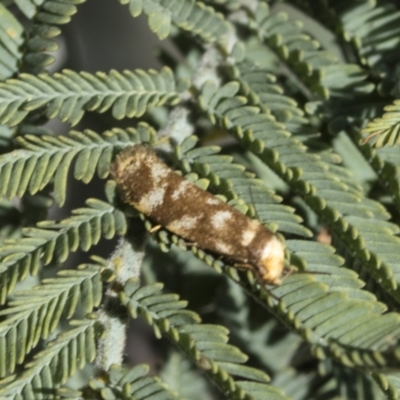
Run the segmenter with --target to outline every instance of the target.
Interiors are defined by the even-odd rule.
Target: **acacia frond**
[[[0,82],[0,109],[0,378],[0,398],[22,399],[59,398],[100,398],[177,399],[154,378],[148,377],[146,366],[129,369],[112,368],[77,390],[59,389],[76,370],[95,357],[95,336],[109,331],[97,320],[84,320],[37,355],[42,342],[63,328],[62,319],[102,306],[99,315],[107,321],[107,313],[120,310],[125,320],[105,338],[113,343],[125,326],[127,314],[143,316],[158,336],[167,337],[181,349],[186,362],[193,361],[230,399],[256,399],[363,397],[378,400],[378,385],[386,398],[400,399],[400,315],[397,311],[400,298],[400,226],[396,218],[400,207],[400,159],[397,116],[399,87],[400,2],[388,0],[288,0],[319,20],[335,35],[340,62],[331,44],[319,45],[318,30],[289,19],[292,13],[274,12],[279,0],[119,0],[134,17],[144,13],[152,31],[161,38],[170,37],[179,52],[163,52],[162,62],[175,70],[93,73],[66,71],[49,76],[43,68],[53,61],[54,40],[84,0],[0,0]],[[160,293],[160,284],[140,287],[139,279],[126,282],[126,272],[121,273],[124,283],[112,282],[101,305],[102,282],[115,278],[108,267],[133,252],[138,269],[144,254],[140,246],[148,235],[130,219],[132,210],[120,202],[115,181],[106,182],[107,203],[93,200],[61,222],[45,221],[44,209],[53,204],[50,193],[54,186],[57,203],[65,203],[67,175],[73,169],[75,178],[87,183],[96,175],[107,179],[114,154],[127,147],[144,141],[156,146],[154,129],[142,123],[137,129],[113,129],[102,134],[87,130],[54,137],[42,124],[53,117],[75,125],[89,110],[117,119],[152,117],[164,137],[172,136],[173,145],[160,151],[191,182],[212,193],[251,218],[258,218],[278,236],[285,246],[285,264],[292,270],[279,286],[263,286],[250,269],[244,271],[221,256],[207,252],[140,215],[161,250],[179,246],[167,259],[184,268],[157,268],[158,251],[144,259],[144,280],[168,279],[168,292],[187,292],[193,305],[232,326],[231,335],[241,350],[227,344],[229,331],[217,325],[200,324],[200,317],[187,309],[177,295]],[[101,238],[126,233],[128,221],[132,228],[109,261],[95,258],[97,265],[66,271],[34,288],[17,294],[12,293],[17,282],[42,270],[43,265],[62,263],[78,246],[85,252]],[[227,153],[241,157],[263,177],[277,175],[285,200],[268,188],[278,180],[260,180]],[[268,384],[265,372],[245,366],[245,351],[252,355],[251,365],[269,371],[286,395]],[[325,245],[310,237],[323,225],[333,246]],[[228,289],[225,277],[197,267],[201,260],[230,279]],[[223,149],[206,145],[223,135]],[[362,136],[372,133],[375,141],[361,145]],[[188,380],[178,378],[176,387],[188,385]],[[111,364],[98,359],[96,368]],[[215,83],[199,87],[210,77]],[[202,400],[209,394],[197,388]],[[249,297],[257,301],[265,310],[252,304]],[[16,19],[28,17],[23,26]],[[125,251],[132,243],[135,252]],[[179,375],[184,367],[173,370]],[[335,148],[344,156],[343,163]]]
[[[400,155],[395,149],[379,149],[375,151],[367,144],[360,145],[361,137],[354,118],[358,120],[360,125],[364,125],[366,111],[370,106],[371,102],[379,102],[376,95],[366,96],[367,91],[362,88],[362,82],[367,74],[359,72],[360,81],[349,79],[341,79],[333,74],[334,82],[340,82],[341,89],[331,93],[332,101],[321,102],[322,106],[318,110],[330,124],[330,130],[334,133],[345,131],[368,161],[379,177],[385,184],[386,189],[398,205],[400,204]],[[370,42],[385,47],[386,40],[390,41],[393,33],[387,33],[394,29],[395,31],[399,28],[389,22],[386,26],[385,22],[399,19],[400,15],[397,11],[391,14],[390,9],[378,8],[372,9],[370,4],[364,3],[365,7],[350,7],[346,5],[339,11],[347,16],[342,18],[354,27],[347,14],[361,18],[365,18],[372,24],[371,35],[377,37]],[[395,255],[397,243],[391,239],[391,244],[385,249],[381,248],[388,242],[379,239],[378,235],[372,239],[370,231],[365,235],[355,223],[354,225],[365,238],[360,247],[366,247],[373,251],[379,260],[371,262],[379,266],[384,265],[390,270],[384,272],[388,279],[393,275],[393,280],[397,280],[386,286],[390,290],[397,287],[398,280],[397,275],[399,266]],[[392,105],[386,107],[388,113],[369,123],[363,133],[379,133],[375,143],[387,140],[396,141],[397,129],[395,123],[397,106],[395,101]],[[329,65],[325,66],[323,72],[328,66],[332,73],[340,65],[332,59]],[[391,54],[378,53],[383,57],[379,62],[385,62],[384,57],[398,57],[398,53],[391,50]],[[312,57],[309,64],[319,69],[318,57]],[[354,104],[358,104],[360,111],[348,111],[347,107],[352,110]],[[353,127],[345,121],[347,117],[353,120]],[[375,249],[370,249],[368,244],[363,244],[370,241]],[[376,115],[376,110],[371,110],[371,115]],[[367,226],[361,230],[370,230]],[[390,74],[385,78],[391,80]],[[337,168],[331,172],[338,173]],[[294,132],[288,127],[289,132]],[[349,179],[344,183],[349,184]],[[375,275],[375,279],[380,279]],[[315,107],[315,103],[311,108]]]
[[[218,13],[211,7],[207,6],[200,1],[192,0],[119,0],[121,4],[129,4],[129,8],[131,13],[134,17],[138,16],[143,12],[148,16],[150,29],[157,34],[160,39],[165,39],[170,33],[172,24],[199,37],[206,42],[222,41],[228,30],[228,24],[222,14]]]
[[[395,225],[386,221],[390,216],[381,204],[365,197],[360,187],[356,183],[351,184],[352,179],[348,176],[339,180],[337,176],[347,172],[342,168],[336,167],[321,160],[318,155],[309,153],[305,145],[285,130],[284,126],[260,111],[258,107],[246,105],[246,97],[236,96],[240,85],[234,81],[217,90],[213,85],[205,85],[199,100],[201,107],[206,111],[213,122],[220,124],[238,138],[240,142],[256,154],[298,193],[317,214],[329,228],[355,255],[383,289],[396,299],[400,299],[400,290],[398,284],[398,278],[400,274],[400,266],[398,262],[397,251],[400,241],[395,235],[400,229]],[[374,223],[372,228],[370,222],[373,218]]]
[[[87,0],[15,0],[14,2],[23,14],[30,19],[38,20],[44,23],[57,25],[69,22],[69,18],[77,11],[72,8],[74,4],[80,4]],[[39,14],[43,15],[43,17],[38,15]],[[64,3],[65,7],[62,7]]]
[[[361,131],[357,128],[346,126],[345,130],[356,144],[361,152],[374,170],[382,182],[385,182],[385,189],[392,197],[397,207],[400,207],[400,154],[398,150],[398,145],[400,141],[398,137],[398,130],[399,118],[396,119],[396,111],[383,114],[382,118],[377,118],[367,124],[366,128]],[[389,112],[396,108],[396,100],[393,105],[385,107]]]
[[[346,107],[353,107],[354,103],[359,104],[360,109],[365,112],[363,108],[368,108],[372,98],[366,96],[369,90],[363,90],[363,80],[367,77],[364,72],[357,73],[358,78],[353,81],[350,77],[351,73],[345,69],[341,69],[342,72],[350,73],[347,78],[340,78],[334,71],[344,65],[350,69],[350,64],[339,64],[333,59],[328,62],[328,58],[326,64],[322,70],[325,73],[328,67],[332,74],[333,82],[339,82],[340,89],[331,92],[332,101],[321,102],[323,105],[319,110],[330,123],[330,127],[331,131],[345,131],[364,155],[376,172],[381,180],[385,182],[386,189],[393,197],[398,204],[400,204],[400,158],[398,152],[394,150],[382,149],[378,151],[374,151],[369,145],[365,145],[360,146],[360,134],[358,129],[354,127],[350,128],[349,124],[345,122],[347,117],[354,119],[354,115],[350,114]],[[367,226],[357,226],[358,221],[350,221],[347,217],[347,221],[351,223],[359,232],[354,235],[360,234],[359,238],[365,237],[357,251],[365,247],[377,256],[377,260],[368,261],[369,257],[364,258],[362,265],[375,264],[378,269],[384,264],[389,270],[384,271],[386,278],[393,281],[385,289],[390,291],[397,288],[398,279],[397,275],[399,266],[395,254],[397,245],[397,240],[389,239],[391,243],[384,251],[382,247],[387,243],[385,239],[381,241],[378,233],[376,238],[371,239],[371,232],[366,232],[370,228]],[[268,94],[264,99],[260,97],[260,101],[256,101],[263,111],[276,108],[271,98]],[[388,13],[384,13],[380,10],[375,10],[377,26],[382,26],[383,22],[379,18],[385,19]],[[378,128],[375,123],[387,122],[380,119],[374,121],[368,125],[365,132],[376,132]],[[318,57],[311,57],[309,61],[311,70],[320,68],[318,61]],[[388,107],[388,111],[395,111],[387,113],[390,124],[390,118],[396,118],[396,106],[394,102],[394,105]],[[293,126],[286,126],[286,129],[297,136]],[[393,130],[391,136],[393,140],[396,136],[396,125],[392,126]],[[293,107],[289,107],[285,103],[285,111],[292,111]],[[361,121],[365,118],[362,114],[355,117]],[[264,86],[254,85],[255,91],[259,90]],[[252,99],[252,94],[245,90],[244,93]],[[330,170],[337,175],[339,171],[330,167]],[[355,210],[346,210],[347,214],[355,213]],[[346,179],[345,183],[349,186],[351,179]],[[347,100],[344,101],[343,93],[346,93]],[[374,248],[370,248],[369,244],[364,242],[370,242]],[[351,13],[356,13],[355,9],[351,8]],[[398,13],[395,13],[394,18],[399,18]],[[368,18],[373,18],[372,14],[368,14]],[[378,275],[375,275],[375,280],[379,280]],[[380,39],[385,40],[385,34]],[[382,139],[385,135],[385,132],[380,132],[383,134]],[[311,102],[306,107],[310,107]],[[308,140],[307,145],[311,145]],[[377,269],[373,265],[372,269]],[[315,107],[316,101],[312,107]]]
[[[190,248],[195,255],[219,272],[223,270],[234,280],[240,284],[259,302],[305,340],[313,345],[315,356],[322,359],[332,357],[342,364],[360,367],[380,368],[386,365],[399,365],[397,350],[390,347],[387,341],[387,332],[400,337],[400,331],[397,327],[400,316],[395,313],[383,315],[387,307],[377,301],[373,295],[360,289],[364,284],[354,272],[343,268],[343,259],[334,254],[335,249],[321,243],[302,240],[287,240],[286,244],[290,254],[290,263],[296,265],[302,269],[310,269],[311,274],[286,277],[281,287],[271,288],[267,291],[259,287],[250,272],[248,277],[249,281],[241,279],[236,270],[195,246]],[[193,137],[188,137],[176,151],[187,171],[192,168],[188,161],[190,159],[199,171],[203,171],[211,180],[214,190],[230,197],[237,197],[244,185],[248,191],[252,184],[252,179],[247,179],[245,185],[240,181],[236,192],[235,180],[227,179],[224,186],[215,183],[220,173],[225,177],[233,173],[226,165],[226,156],[219,157],[209,155],[215,152],[215,148],[200,148],[192,150],[195,141]],[[180,238],[161,229],[154,236],[165,251],[173,242],[183,249],[189,248]],[[375,352],[370,351],[368,345],[364,345],[364,332],[371,332]],[[357,323],[366,325],[359,328],[358,336],[351,322],[357,315]],[[217,161],[213,167],[219,171],[214,177],[209,174],[213,159]],[[240,205],[239,210],[246,213],[246,205],[237,202],[231,205]],[[346,327],[336,332],[331,332],[331,325]],[[149,220],[144,224],[150,232],[153,227]],[[277,223],[272,212],[271,225]],[[297,231],[302,232],[300,223]],[[208,183],[202,182],[205,188]],[[244,169],[238,169],[242,174]]]
[[[383,115],[369,122],[365,128],[361,131],[364,136],[363,143],[370,140],[375,148],[380,148],[384,146],[392,146],[400,144],[400,105],[400,100],[394,100],[392,104],[385,106]]]
[[[60,263],[66,260],[70,252],[74,252],[79,248],[86,252],[92,246],[98,243],[101,237],[112,239],[116,234],[122,235],[126,232],[127,226],[124,214],[111,205],[96,199],[89,199],[86,204],[90,207],[73,210],[71,217],[58,222],[50,221],[44,221],[38,224],[36,228],[22,228],[23,238],[5,241],[0,248],[0,278],[2,282],[0,297],[0,303],[4,304],[7,296],[13,289],[16,283],[26,278],[27,274],[36,275],[41,265],[47,265],[51,263]]]
[[[86,183],[91,181],[96,171],[99,177],[103,179],[108,176],[112,158],[115,151],[138,142],[153,142],[155,135],[154,129],[144,123],[140,123],[136,129],[132,128],[124,130],[117,128],[107,131],[100,135],[88,129],[83,132],[71,131],[68,136],[46,136],[26,135],[18,138],[18,143],[24,148],[0,156],[0,197],[11,198],[15,196],[21,197],[27,191],[32,195],[43,189],[54,179],[54,197],[59,204],[64,205],[68,173],[72,161],[76,156],[74,174],[75,178]]]
[[[373,2],[366,0],[359,1],[355,3],[350,3],[343,2],[318,0],[314,1],[304,0],[291,0],[291,2],[303,9],[331,30],[342,37],[344,41],[349,43],[356,54],[359,62],[363,65],[374,68],[378,68],[384,72],[383,65],[390,66],[398,56],[395,45],[399,43],[399,32],[400,14],[391,2],[383,3]],[[387,73],[391,74],[391,71],[384,71]],[[368,25],[368,29],[364,28]]]
[[[320,80],[320,84],[325,86],[326,93],[330,93],[331,101],[319,102],[311,102],[305,107],[310,114],[320,113],[329,121],[331,132],[335,134],[339,131],[345,131],[376,172],[381,180],[387,182],[386,187],[397,203],[400,204],[400,158],[397,151],[380,151],[376,152],[365,143],[366,138],[361,138],[358,128],[350,128],[349,124],[345,122],[346,118],[357,119],[361,126],[373,115],[381,112],[380,98],[376,95],[366,96],[375,86],[370,83],[366,82],[367,75],[357,65],[349,64],[339,64],[333,57],[326,59],[326,64],[321,68],[318,56],[310,56],[306,70]],[[399,56],[393,44],[399,41],[398,36],[400,13],[393,9],[393,5],[387,4],[378,6],[366,1],[361,1],[356,5],[343,4],[339,6],[337,2],[332,2],[327,8],[327,3],[317,2],[324,11],[318,14],[318,18],[325,22],[329,21],[328,25],[336,30],[338,25],[342,26],[344,39],[351,42],[359,57],[360,63],[372,67],[381,68],[384,72],[384,80],[379,89],[381,95],[391,90],[393,78],[391,72],[393,63]],[[371,122],[364,128],[363,133],[370,134],[376,147],[396,142],[397,135],[396,114],[396,102],[391,106],[387,106],[389,112]],[[321,52],[319,43],[313,39],[317,51]],[[332,92],[330,84],[340,85]],[[292,44],[302,51],[301,47],[298,42]],[[297,62],[295,57],[288,58],[289,65],[293,60]],[[317,12],[314,2],[311,7]],[[365,24],[369,24],[369,29],[365,30]],[[258,23],[258,30],[262,28]],[[358,22],[354,23],[354,17]],[[308,2],[299,1],[303,4]],[[307,84],[307,80],[302,81]]]
[[[125,369],[118,366],[112,366],[107,373],[107,381],[104,380],[104,375],[100,378],[90,380],[89,385],[92,390],[85,394],[83,398],[90,398],[87,396],[92,396],[100,399],[109,400],[119,399],[124,400],[134,399],[137,400],[177,400],[181,398],[178,395],[167,388],[169,387],[157,377],[147,376],[149,372],[149,366],[142,364],[129,369]]]
[[[0,84],[0,122],[9,126],[13,126],[19,123],[29,112],[46,106],[46,115],[49,119],[57,117],[64,121],[74,125],[80,121],[86,111],[96,111],[102,113],[111,109],[113,117],[117,119],[139,117],[151,108],[165,104],[173,105],[179,102],[178,94],[176,90],[174,77],[172,71],[164,66],[159,72],[151,69],[147,72],[142,70],[125,70],[121,72],[112,69],[108,74],[102,72],[92,73],[66,70],[50,75],[45,73],[37,75],[23,73],[16,79],[11,79]]]
[[[271,14],[267,3],[260,2],[255,11],[249,24],[265,42],[291,69],[307,87],[313,93],[325,100],[341,91],[343,87],[353,87],[353,91],[360,93],[369,93],[374,89],[374,85],[366,81],[367,75],[358,64],[341,64],[333,54],[320,49],[320,44],[302,31],[302,23],[291,21],[286,13]]]
[[[15,0],[14,2],[25,16],[31,19],[35,14],[37,9],[45,0]]]
[[[278,124],[274,124],[277,130],[283,126],[286,132],[306,146],[308,151],[317,155],[320,160],[329,165],[329,171],[331,174],[329,185],[324,187],[321,181],[322,189],[331,189],[332,181],[335,178],[338,190],[340,186],[339,181],[345,185],[341,190],[345,191],[349,191],[358,196],[364,197],[362,189],[347,169],[340,165],[341,159],[328,145],[321,145],[319,138],[322,135],[313,126],[294,100],[282,94],[283,90],[276,83],[276,77],[250,62],[241,62],[232,67],[240,85],[240,91],[245,94],[251,104],[256,105],[265,114],[273,116]]]
[[[121,302],[126,305],[132,317],[136,319],[139,314],[152,326],[157,337],[166,336],[179,347],[217,384],[220,389],[232,399],[263,399],[267,396],[272,399],[289,399],[277,389],[265,383],[270,379],[266,374],[256,369],[242,365],[248,358],[237,348],[227,344],[229,331],[221,326],[205,324],[199,324],[200,318],[196,313],[183,309],[187,306],[185,301],[181,301],[177,295],[171,294],[160,294],[161,284],[155,284],[142,287],[136,279],[130,279],[120,294]],[[242,381],[235,381],[231,375],[246,379]]]
[[[353,272],[342,268],[343,260],[334,253],[334,248],[319,243],[296,240],[288,240],[287,245],[291,255],[291,262],[302,268],[308,268],[315,274],[286,278],[281,287],[272,289],[270,293],[255,287],[254,282],[250,285],[239,280],[235,269],[227,267],[220,261],[196,247],[190,248],[196,255],[218,271],[224,268],[231,277],[243,285],[258,300],[291,328],[315,346],[315,355],[322,359],[329,355],[343,364],[366,368],[380,368],[387,364],[395,365],[399,363],[395,351],[385,346],[387,328],[395,335],[400,334],[396,327],[400,317],[396,314],[382,316],[386,308],[376,301],[373,295],[358,289],[364,285]],[[176,149],[176,153],[181,161],[185,171],[197,170],[200,174],[208,177],[213,187],[230,198],[238,197],[238,193],[245,197],[249,195],[249,188],[254,183],[252,179],[244,179],[237,181],[223,178],[235,177],[239,174],[245,175],[242,167],[229,168],[230,157],[211,155],[217,151],[215,147],[192,149],[196,142],[195,137],[189,137]],[[375,321],[365,327],[374,337],[375,352],[371,355],[368,347],[355,339],[358,326],[352,326],[348,323],[357,315],[360,321]],[[163,248],[173,243],[180,245],[183,240],[160,229],[155,235]],[[331,326],[322,328],[325,319],[347,328],[347,337],[342,330],[338,335],[329,331]],[[274,225],[277,216],[272,213],[270,223]],[[146,221],[147,229],[152,230],[152,224]],[[272,195],[266,190],[263,197]],[[187,244],[182,244],[183,249],[188,249]],[[376,318],[383,318],[378,324]],[[219,172],[212,175],[213,170]],[[302,232],[299,224],[298,232]],[[366,338],[362,334],[358,337]],[[204,182],[203,187],[208,185]],[[378,331],[382,327],[383,331]]]
[[[51,55],[46,53],[57,51],[58,45],[53,39],[60,34],[61,30],[55,26],[69,23],[71,18],[77,11],[76,5],[84,3],[87,0],[34,0],[34,9],[30,10],[28,6],[26,12],[32,17],[32,24],[27,35],[27,38],[23,46],[23,56],[20,71],[35,73],[44,72],[44,68],[54,62],[55,58]]]
[[[48,398],[55,395],[55,389],[59,383],[63,383],[70,377],[74,375],[78,369],[82,369],[86,364],[95,358],[96,353],[95,338],[100,334],[101,330],[100,324],[94,319],[88,319],[79,321],[70,321],[72,328],[65,332],[59,334],[56,339],[48,343],[46,348],[35,356],[33,361],[27,363],[24,371],[16,376],[6,378],[0,382],[0,398],[5,398],[13,400],[28,399],[40,399]]]
[[[317,110],[329,121],[331,133],[345,132],[368,161],[381,180],[385,182],[386,189],[400,206],[400,158],[397,151],[386,149],[375,151],[366,141],[371,140],[373,147],[391,146],[397,142],[398,134],[396,115],[397,106],[396,101],[391,105],[385,107],[386,113],[370,122],[361,132],[365,135],[360,134],[358,127],[354,125],[363,126],[371,117],[381,113],[381,95],[387,95],[392,89],[392,65],[399,57],[394,44],[399,41],[398,30],[400,18],[400,12],[394,9],[392,4],[377,5],[367,1],[361,1],[356,5],[344,4],[339,6],[337,2],[329,3],[317,1],[312,3],[313,14],[320,20],[336,31],[339,24],[344,39],[351,42],[361,64],[380,69],[384,79],[379,88],[380,95],[366,96],[359,83],[350,79],[336,79],[342,86],[341,91],[337,93],[333,92],[333,100],[322,102],[311,102],[305,107],[311,115]],[[354,120],[354,116],[359,121],[356,125],[353,121],[353,126],[345,121],[347,117]],[[338,67],[338,63],[332,59],[330,69]],[[304,6],[309,2],[301,0],[297,2]],[[309,63],[313,65],[316,58],[312,58]],[[365,24],[369,24],[369,29],[365,30]],[[306,11],[311,11],[309,6]],[[356,24],[353,19],[358,19]],[[316,68],[320,67],[317,62]]]
[[[16,237],[18,237],[20,233],[20,229],[21,215],[20,211],[14,206],[10,203],[6,201],[0,201],[0,245],[2,245],[4,240]]]
[[[13,146],[12,140],[13,134],[13,130],[3,125],[0,125],[0,154],[6,153],[6,152],[11,150]]]
[[[201,372],[196,369],[191,360],[186,357],[184,353],[175,348],[173,348],[168,350],[168,357],[160,373],[161,378],[170,388],[178,393],[182,399],[199,400],[212,400],[213,396],[213,389],[211,388],[210,381]]]
[[[400,12],[396,6],[390,2],[383,3],[375,2],[366,2],[359,6],[341,13],[340,17],[342,22],[344,38],[352,43],[357,53],[360,63],[383,72],[385,76],[381,87],[384,91],[391,90],[391,80],[396,73],[391,66],[399,61],[399,55],[396,49],[400,43],[399,32],[400,34]],[[356,18],[357,24],[353,23]],[[364,28],[368,25],[368,29]]]
[[[397,146],[385,146],[379,149],[374,149],[372,144],[363,142],[363,139],[360,134],[359,129],[355,128],[347,127],[346,132],[350,132],[349,135],[358,143],[364,143],[358,147],[359,149],[364,156],[369,162],[379,177],[382,182],[385,182],[385,189],[392,197],[397,207],[400,207],[400,154]]]
[[[57,278],[44,279],[41,285],[37,286],[32,289],[16,293],[12,301],[8,302],[8,307],[0,312],[0,316],[7,316],[9,317],[0,323],[0,352],[8,357],[0,357],[0,377],[4,377],[8,374],[13,373],[17,364],[23,363],[26,356],[37,344],[40,339],[46,339],[56,328],[62,315],[71,318],[79,304],[85,313],[91,312],[93,308],[99,305],[102,297],[101,269],[99,265],[84,264],[77,270],[68,270],[60,271]]]
[[[392,373],[384,374],[380,374],[372,373],[372,377],[378,384],[384,394],[385,394],[387,399],[392,400],[398,400],[400,393],[400,377],[394,372]]]
[[[8,9],[0,2],[0,81],[4,80],[13,76],[18,69],[18,62],[21,56],[20,47],[23,41],[22,37],[23,33],[23,29],[21,25]]]

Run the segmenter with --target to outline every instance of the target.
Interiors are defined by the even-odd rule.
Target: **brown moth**
[[[200,248],[216,253],[233,262],[236,267],[252,269],[260,280],[264,283],[279,285],[284,265],[284,252],[283,245],[273,233],[258,221],[252,220],[206,191],[189,182],[169,168],[149,147],[137,144],[122,151],[117,157],[112,167],[112,174],[118,185],[123,201],[131,205],[157,223]]]

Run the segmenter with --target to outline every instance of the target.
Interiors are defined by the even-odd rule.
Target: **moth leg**
[[[290,271],[290,275],[292,273],[298,274],[302,274],[319,275],[331,275],[331,273],[327,272],[318,271],[312,270],[299,270],[293,267],[291,268],[289,268],[288,271]],[[286,274],[287,276],[287,273]]]
[[[288,268],[284,268],[282,280],[286,279],[287,278],[294,273],[298,273],[299,271],[298,272],[297,268],[289,266]]]
[[[287,268],[286,266],[283,272],[282,281],[284,280],[293,274],[308,274],[313,275],[317,274],[326,275],[332,275],[328,272],[324,272],[309,270],[300,270],[293,266],[288,266]]]
[[[247,263],[234,263],[233,266],[238,269],[240,270],[244,270],[253,269],[254,271],[254,267],[251,264]]]
[[[268,283],[264,281],[260,272],[258,268],[251,264],[249,263],[244,262],[240,263],[234,263],[233,266],[238,269],[241,270],[252,270],[253,273],[258,283],[275,299],[279,301],[280,300],[270,289],[266,288],[265,287],[266,283],[267,285]]]
[[[241,270],[251,270],[255,276],[257,280],[260,284],[265,285],[266,282],[262,279],[262,276],[259,270],[253,265],[249,263],[243,262],[241,263],[234,263],[233,266],[238,269]]]

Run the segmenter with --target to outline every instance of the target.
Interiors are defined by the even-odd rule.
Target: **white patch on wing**
[[[186,190],[192,185],[187,181],[182,181],[179,185],[177,189],[175,189],[171,197],[173,200],[177,200],[180,197],[185,194]]]
[[[266,259],[273,258],[284,259],[284,252],[282,244],[276,236],[272,236],[271,238],[264,247],[261,253],[261,257],[263,260]]]
[[[151,190],[148,194],[141,199],[139,203],[139,210],[143,212],[144,213],[148,213],[158,206],[163,203],[165,194],[165,189],[163,188],[158,188]]]
[[[241,244],[246,247],[247,246],[251,243],[254,238],[256,234],[256,230],[254,229],[246,229],[242,234]]]
[[[157,163],[159,162],[155,163],[152,163],[151,168],[151,176],[154,181],[155,184],[159,183],[160,181],[161,180],[167,176],[169,172],[169,170],[166,166],[161,163]]]
[[[178,234],[182,233],[180,232],[185,232],[194,230],[196,227],[198,219],[198,217],[183,216],[183,217],[177,220],[172,221],[171,223],[167,225],[167,229]]]
[[[232,216],[232,213],[229,211],[218,211],[212,216],[211,217],[211,223],[215,229],[224,229],[227,222]]]
[[[206,201],[206,204],[213,205],[218,205],[220,204],[220,200],[216,199],[218,198],[210,197],[212,198],[208,198]]]
[[[216,250],[220,253],[223,254],[228,255],[232,254],[232,247],[229,245],[223,242],[216,242],[215,245]]]
[[[131,162],[133,161],[127,158],[121,158],[119,159],[118,160],[118,170],[123,171],[129,171],[130,173],[134,173],[137,167],[136,162]]]

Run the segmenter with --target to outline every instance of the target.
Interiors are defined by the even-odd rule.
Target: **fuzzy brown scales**
[[[263,282],[271,284],[279,284],[284,264],[284,252],[282,244],[273,233],[260,223],[247,217],[206,191],[199,188],[176,173],[160,160],[149,147],[142,145],[135,145],[122,151],[117,157],[112,168],[112,173],[119,187],[123,200],[131,205],[150,218],[170,231],[201,248],[218,254],[242,268],[251,268]]]

